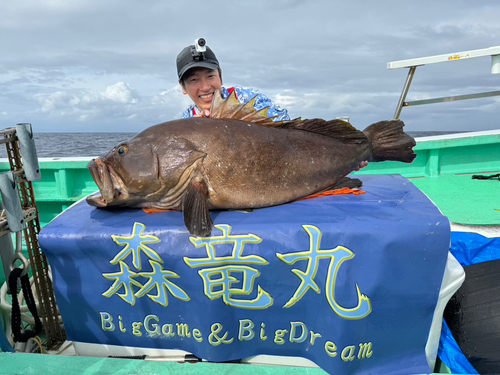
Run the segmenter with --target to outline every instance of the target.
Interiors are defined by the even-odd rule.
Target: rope
[[[37,336],[33,338],[33,341],[37,344],[39,352],[42,354],[46,354],[47,353],[44,348],[44,345],[42,339],[38,336]],[[34,352],[38,349],[34,348],[32,352]]]
[[[500,181],[500,174],[496,174],[492,175],[474,175],[473,174],[472,179],[479,179],[483,180],[490,179],[496,179]]]
[[[16,268],[10,273],[9,280],[9,287],[12,294],[12,329],[14,342],[25,342],[39,334],[42,329],[42,324],[38,315],[33,295],[31,289],[28,275],[20,276],[24,269]],[[17,281],[20,277],[24,298],[28,307],[35,320],[35,330],[31,331],[27,330],[23,333],[21,333],[21,315],[20,308],[16,291],[17,289]]]
[[[62,355],[62,353],[72,346],[73,346],[73,342],[70,342],[65,348],[61,350],[57,353],[55,354],[58,355]]]

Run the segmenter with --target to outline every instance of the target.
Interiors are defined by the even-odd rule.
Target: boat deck
[[[222,375],[325,375],[325,371],[319,368],[284,366],[275,366],[228,363],[216,363],[206,362],[188,363],[110,358],[46,355],[18,353],[0,353],[0,363],[1,373],[7,375],[23,374],[27,375],[50,374],[54,375],[79,374],[91,375],[95,374],[102,375],[120,375],[137,374],[160,375],[197,375],[201,374]],[[439,362],[435,368],[436,374],[450,374],[449,369]],[[14,355],[16,360],[13,360]]]
[[[472,175],[467,174],[465,175],[453,175],[441,176],[438,178],[415,178],[409,180],[414,184],[428,196],[448,219],[455,223],[469,225],[500,225],[500,181],[497,179],[488,180],[472,179]]]
[[[56,375],[63,374],[74,374],[125,375],[132,374],[165,375],[216,374],[281,375],[292,375],[297,374],[320,375],[327,373],[319,368],[310,368],[275,366],[257,366],[226,363],[222,364],[205,362],[187,363],[108,358],[43,355],[17,353],[13,354],[5,353],[0,353],[0,366],[2,374],[22,374],[27,375],[50,374]],[[12,360],[14,355],[17,360]]]
[[[500,183],[499,179],[485,180],[472,179],[473,174],[490,175],[500,173],[500,131],[494,131],[436,138],[420,139],[416,147],[417,158],[411,165],[394,162],[372,163],[357,174],[400,174],[407,178],[427,195],[452,222],[467,225],[481,225],[485,226],[500,225]],[[62,373],[109,374],[141,373],[156,374],[184,374],[209,372],[215,374],[324,374],[323,370],[315,368],[272,366],[255,366],[240,364],[195,363],[160,362],[124,359],[25,354],[0,353],[1,374]],[[86,167],[90,157],[81,159],[49,160],[39,160],[43,179],[34,183],[35,194],[40,215],[41,226],[45,225],[64,209],[97,189]],[[0,172],[9,169],[7,161],[0,161]],[[435,369],[441,373],[450,373],[444,365]],[[0,269],[0,285],[4,280],[3,270]]]
[[[407,178],[429,197],[440,210],[451,222],[468,225],[500,225],[500,182],[498,178],[489,180],[472,179],[472,175],[492,175],[500,173],[500,130],[489,131],[417,138],[417,145],[414,149],[418,157],[411,164],[407,164],[395,162],[371,163],[365,168],[353,174],[400,174]]]

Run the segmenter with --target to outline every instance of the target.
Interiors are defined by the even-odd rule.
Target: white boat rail
[[[417,67],[437,63],[461,60],[480,57],[491,56],[492,60],[492,66],[491,70],[492,74],[500,74],[500,46],[455,53],[438,55],[420,58],[396,61],[387,63],[387,69],[409,68],[409,72],[398,103],[394,117],[394,119],[399,119],[403,107],[419,105],[454,101],[496,96],[500,95],[500,91],[495,91],[454,96],[443,97],[430,99],[411,101],[405,101],[413,78]]]

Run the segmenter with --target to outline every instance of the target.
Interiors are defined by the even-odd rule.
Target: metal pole
[[[410,67],[409,72],[398,103],[394,117],[394,119],[399,119],[401,112],[405,102],[406,97],[410,87],[414,74],[415,74],[416,66],[412,66],[414,67]]]
[[[33,181],[40,180],[41,178],[40,170],[38,160],[37,153],[34,141],[34,136],[31,124],[27,123],[21,123],[16,125],[16,130],[20,152],[23,162],[23,167],[26,177],[27,181]]]
[[[3,266],[4,274],[7,282],[10,274],[10,266],[12,257],[15,253],[10,232],[0,236],[0,259]],[[4,209],[3,203],[0,201],[0,211]],[[20,280],[18,285],[20,288]],[[8,281],[7,284],[8,286]]]

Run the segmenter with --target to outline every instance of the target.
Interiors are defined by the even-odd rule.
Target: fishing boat
[[[417,156],[412,165],[394,162],[374,163],[354,174],[368,179],[372,176],[389,175],[400,175],[409,181],[428,197],[450,221],[452,233],[472,232],[490,238],[500,237],[500,191],[497,178],[487,178],[500,173],[500,130],[461,133],[417,138],[417,144],[414,149]],[[66,352],[74,355],[58,355],[36,356],[24,353],[0,353],[0,365],[5,373],[14,373],[22,364],[25,373],[50,371],[56,373],[77,372],[80,368],[96,369],[92,373],[125,373],[137,371],[147,371],[151,373],[161,373],[167,371],[184,371],[190,373],[230,371],[236,373],[289,373],[291,364],[297,373],[324,373],[313,362],[296,358],[258,356],[245,362],[249,364],[259,364],[263,367],[247,366],[234,363],[223,364],[201,361],[181,351],[174,353],[167,361],[154,351],[141,357],[154,361],[138,361],[129,359],[105,358],[101,356],[140,356],[145,352],[133,351],[121,352],[103,345],[88,344],[80,346],[80,354],[72,348]],[[32,183],[40,227],[44,228],[60,214],[98,189],[87,169],[87,165],[92,158],[69,158],[40,158],[38,162],[42,178]],[[406,98],[417,66],[449,61],[451,56],[453,60],[492,56],[492,72],[500,74],[500,46],[488,49],[463,52],[389,63],[388,68],[409,68],[409,73],[394,117],[399,118],[403,107],[408,106],[500,95],[500,92],[466,95],[415,102],[407,102]],[[441,288],[441,305],[436,306],[437,318],[433,320],[433,331],[430,335],[439,336],[444,306],[463,281],[463,270],[458,266],[450,271],[448,284]],[[439,360],[435,361],[437,346],[435,336],[432,350],[434,372],[451,373],[450,369]],[[0,174],[12,170],[12,161],[0,159]],[[4,283],[8,267],[0,271],[0,286]],[[65,345],[49,353],[55,354],[65,350]],[[177,363],[192,361],[195,365]],[[25,258],[29,257],[28,251],[24,248]],[[43,351],[43,344],[38,347]]]

